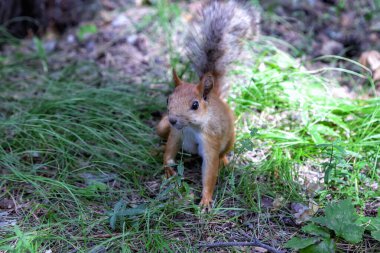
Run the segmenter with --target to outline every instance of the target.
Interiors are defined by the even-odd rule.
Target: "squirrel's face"
[[[173,93],[169,96],[168,101],[168,118],[171,125],[177,129],[180,130],[187,126],[200,127],[205,121],[207,116],[208,96],[213,86],[213,79],[212,75],[206,75],[197,85],[193,84],[184,82],[180,80],[173,70],[173,76],[174,82],[176,87]]]

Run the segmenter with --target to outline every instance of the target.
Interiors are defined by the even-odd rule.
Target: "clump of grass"
[[[26,200],[27,207],[21,209],[16,227],[1,228],[7,235],[0,240],[0,246],[2,250],[34,251],[51,248],[60,251],[68,251],[74,249],[90,249],[102,239],[95,236],[104,233],[112,234],[109,227],[107,210],[112,209],[114,203],[122,199],[128,199],[133,202],[143,202],[149,200],[150,192],[141,183],[153,178],[160,172],[159,159],[156,154],[158,139],[155,135],[153,128],[144,122],[151,117],[150,113],[162,107],[145,95],[151,91],[130,84],[116,83],[111,86],[99,88],[83,83],[79,78],[65,78],[65,74],[73,69],[70,65],[58,72],[46,73],[36,65],[30,67],[26,65],[16,66],[8,65],[0,70],[3,79],[2,94],[4,101],[1,109],[5,112],[0,123],[0,164],[2,188],[7,190],[1,194],[1,198],[13,198],[19,204]],[[120,235],[105,243],[106,245],[116,243]],[[22,79],[17,85],[13,85],[14,77]],[[87,182],[85,175],[91,175],[96,178]],[[10,70],[14,75],[6,75]],[[31,80],[23,79],[23,75]]]
[[[258,133],[254,138],[262,145],[269,146],[271,151],[267,154],[267,158],[257,165],[257,174],[263,173],[271,175],[274,180],[278,179],[286,184],[298,179],[298,167],[307,164],[312,165],[313,170],[324,173],[325,190],[319,193],[322,201],[327,195],[337,198],[352,197],[356,203],[363,205],[374,198],[379,193],[367,186],[379,180],[378,160],[379,156],[380,132],[380,99],[376,97],[367,100],[340,98],[333,97],[331,90],[338,86],[333,80],[328,80],[319,75],[315,75],[302,69],[298,62],[274,47],[255,45],[258,49],[257,61],[262,66],[248,69],[243,67],[236,72],[247,77],[248,82],[235,84],[231,102],[236,107],[235,112],[240,115],[238,137],[241,141],[252,140],[251,136],[246,134],[246,129],[258,128]]]

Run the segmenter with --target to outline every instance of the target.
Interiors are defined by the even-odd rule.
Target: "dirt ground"
[[[165,77],[169,67],[168,54],[164,51],[166,42],[163,38],[156,39],[149,36],[151,27],[144,17],[154,13],[148,2],[134,1],[101,0],[97,4],[92,1],[68,2],[63,5],[52,5],[45,7],[49,22],[45,20],[44,46],[48,53],[54,53],[55,57],[51,60],[52,68],[58,68],[62,64],[78,59],[89,60],[100,64],[105,68],[114,68],[121,74],[138,82],[148,79]],[[380,18],[376,4],[372,1],[367,0],[363,1],[314,0],[310,1],[271,1],[260,1],[262,9],[261,22],[261,35],[279,40],[274,42],[279,47],[297,57],[310,69],[316,69],[327,66],[342,67],[360,72],[360,68],[344,60],[314,60],[317,56],[336,55],[352,60],[358,61],[361,54],[369,50],[380,50]],[[86,23],[95,24],[98,29],[96,35],[89,35],[78,41],[76,34],[77,28],[72,26]],[[187,3],[179,3],[179,9],[193,11],[200,6],[198,1]],[[32,49],[33,41],[27,39],[23,41],[26,49]],[[191,17],[191,13],[185,12],[181,15],[185,22]],[[351,90],[356,85],[346,80],[342,80]],[[3,52],[10,52],[4,47]],[[29,37],[34,33],[29,33]]]

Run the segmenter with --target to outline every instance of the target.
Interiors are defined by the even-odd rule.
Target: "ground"
[[[170,73],[173,66],[185,80],[194,79],[184,56],[182,42],[191,13],[200,6],[197,2],[172,4],[162,1],[151,4],[122,4],[118,1],[103,0],[94,18],[59,34],[49,29],[42,38],[33,37],[22,40],[10,40],[2,49],[0,74],[2,81],[0,88],[0,225],[0,251],[11,252],[170,252],[265,252],[261,247],[198,248],[198,244],[222,241],[250,241],[255,238],[268,245],[287,252],[284,244],[294,236],[309,237],[302,229],[314,217],[322,217],[328,204],[347,198],[361,217],[376,217],[379,207],[380,101],[377,95],[378,88],[366,71],[351,61],[357,61],[364,50],[379,50],[379,36],[376,3],[360,1],[308,1],[304,3],[267,1],[262,2],[262,36],[255,41],[246,43],[245,52],[227,76],[233,87],[228,101],[236,116],[237,141],[229,165],[221,171],[216,191],[213,212],[204,214],[198,207],[201,188],[200,159],[183,153],[178,156],[178,176],[168,180],[163,177],[162,160],[162,142],[155,134],[154,127],[165,110],[166,98],[172,88]],[[379,252],[380,245],[368,230],[357,244],[331,232],[338,249],[344,252]],[[335,57],[315,59],[323,55],[339,55]]]

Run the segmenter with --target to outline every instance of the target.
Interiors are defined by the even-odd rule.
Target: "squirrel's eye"
[[[193,110],[197,110],[199,106],[199,105],[198,101],[194,101],[192,104],[191,109]]]

